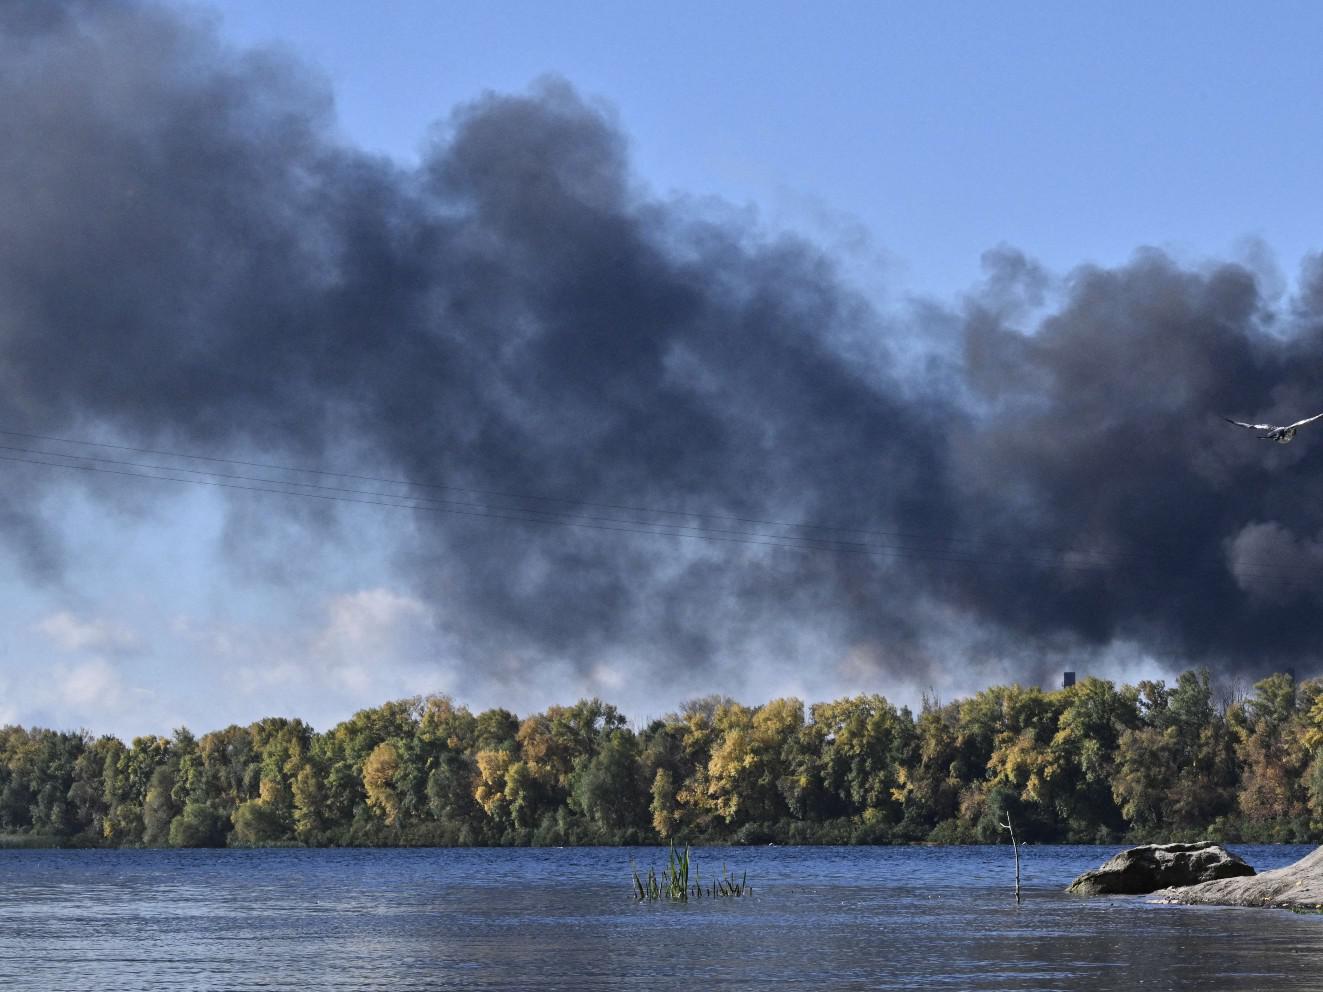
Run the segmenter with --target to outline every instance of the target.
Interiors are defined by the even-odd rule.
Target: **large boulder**
[[[1066,892],[1084,895],[1118,894],[1143,894],[1165,889],[1255,874],[1255,870],[1239,857],[1211,842],[1182,844],[1142,845],[1117,854],[1097,869],[1087,871],[1073,881]]]
[[[1156,893],[1157,902],[1245,906],[1265,906],[1302,909],[1323,909],[1323,846],[1296,863],[1282,868],[1266,871],[1251,878],[1232,878],[1204,883],[1185,888],[1169,888]]]

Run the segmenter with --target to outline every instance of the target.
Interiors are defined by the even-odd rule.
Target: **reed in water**
[[[634,894],[637,901],[654,901],[665,900],[686,902],[691,898],[705,898],[738,897],[751,894],[752,888],[747,882],[747,871],[737,879],[723,863],[720,875],[705,887],[701,879],[701,874],[688,845],[679,853],[672,842],[669,851],[667,863],[660,876],[651,865],[645,877],[641,877],[637,869],[633,869]],[[693,870],[693,883],[689,882],[691,866]]]

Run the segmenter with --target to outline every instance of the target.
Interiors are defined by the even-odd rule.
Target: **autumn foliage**
[[[645,726],[633,728],[615,707],[594,698],[520,719],[501,708],[475,714],[443,696],[399,700],[368,709],[321,734],[298,719],[272,718],[195,737],[187,729],[132,740],[12,726],[0,729],[0,840],[113,846],[322,845],[489,845],[689,842],[782,843],[995,842],[1008,812],[1027,840],[1093,842],[1195,838],[1307,842],[1323,838],[1323,683],[1274,674],[1246,692],[1213,689],[1207,672],[1186,672],[1172,685],[1154,681],[1119,687],[1094,677],[1057,692],[1009,684],[945,704],[928,699],[917,715],[874,694],[812,704],[781,698],[753,708],[719,696],[696,700]]]

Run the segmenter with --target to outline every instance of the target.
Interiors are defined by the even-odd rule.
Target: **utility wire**
[[[673,523],[543,510],[525,507],[494,505],[470,501],[394,494],[314,483],[290,482],[206,469],[193,469],[95,456],[68,454],[0,444],[0,450],[27,455],[43,455],[159,472],[180,472],[194,475],[323,491],[348,496],[384,497],[393,500],[410,501],[391,505],[410,506],[420,509],[435,509],[450,507],[521,514],[535,514],[552,522],[582,521],[665,529],[656,532],[674,536],[700,536],[722,535],[731,537],[767,539],[804,545],[819,550],[930,552],[934,549],[904,545],[892,545],[843,541],[821,538],[771,534],[754,531],[704,527]],[[1030,554],[1016,560],[1046,565],[1055,565],[1057,560]],[[288,495],[313,495],[282,489]],[[59,467],[60,463],[41,462]],[[162,478],[158,476],[142,476],[146,478]]]
[[[1089,550],[1072,547],[1049,546],[1027,549],[1022,544],[984,539],[843,527],[828,525],[709,514],[690,511],[595,502],[567,497],[523,494],[506,491],[470,488],[432,482],[412,482],[404,480],[192,453],[70,438],[37,433],[0,430],[0,435],[213,462],[277,471],[302,473],[415,488],[432,489],[534,502],[552,502],[593,509],[685,517],[691,519],[766,526],[965,546],[933,549],[937,553],[962,555],[977,554],[987,549],[1006,548],[1023,560],[1040,561],[1045,564],[1058,564],[1059,559],[1042,557],[1066,555],[1073,559],[1072,568],[1110,568],[1125,563],[1151,567],[1154,556]],[[818,541],[824,544],[853,543],[809,536],[787,535],[759,535],[790,541]],[[510,511],[541,513],[549,512],[535,508],[509,507]],[[642,520],[643,526],[682,526]],[[701,529],[706,532],[748,534],[744,531],[721,532],[705,526]],[[896,545],[870,545],[885,550],[900,550]],[[194,471],[176,467],[169,467],[163,470]],[[281,482],[277,484],[317,485]],[[428,497],[407,496],[411,499],[423,499]],[[64,454],[41,451],[42,454]]]
[[[73,464],[0,454],[0,461],[14,462],[146,480],[163,481],[267,494],[300,497],[340,503],[352,503],[401,509],[420,510],[529,523],[536,523],[653,536],[690,537],[703,540],[752,545],[804,552],[825,550],[867,554],[877,557],[914,557],[883,549],[841,548],[816,546],[810,543],[786,543],[745,538],[683,533],[670,529],[673,525],[657,524],[655,529],[616,527],[548,514],[536,516],[515,515],[393,501],[391,497],[381,500],[242,485],[238,483],[147,474],[84,464]],[[1011,565],[1020,566],[1025,562],[941,557],[930,560],[967,564]]]
[[[884,558],[915,559],[957,564],[1023,567],[1027,565],[1084,571],[1115,567],[1122,562],[1056,560],[1030,554],[1007,558],[976,557],[957,548],[949,551],[905,545],[887,545],[694,526],[657,521],[614,518],[524,507],[490,505],[476,502],[385,493],[322,484],[269,479],[241,474],[145,463],[95,456],[54,452],[1,444],[0,460],[116,476],[349,503],[434,512],[652,536],[683,537],[804,552],[828,551]],[[1241,568],[1242,573],[1269,575],[1293,569],[1252,564]],[[288,471],[310,471],[324,476],[336,474],[317,470],[295,470],[253,462],[258,467]],[[182,473],[213,478],[182,478],[176,475],[153,475],[144,472]],[[236,464],[234,459],[211,459]]]
[[[295,466],[104,442],[81,440],[51,435],[0,429],[0,435],[147,454],[236,465],[273,471],[294,472],[388,485],[456,492],[524,501],[558,503],[593,509],[684,517],[692,519],[837,533],[891,539],[910,540],[972,546],[967,548],[950,548],[953,553],[976,553],[988,548],[1007,548],[1017,554],[1024,554],[1024,545],[977,538],[966,538],[899,531],[883,531],[814,523],[794,522],[737,516],[706,514],[701,512],[588,501],[571,497],[541,495],[465,487],[426,481],[413,481]],[[1042,546],[1035,550],[1040,553],[1097,558],[1101,564],[1109,565],[1127,559],[1140,563],[1152,560],[1150,556],[1111,553],[1056,546]],[[801,540],[793,535],[785,535],[786,539]],[[43,451],[42,454],[64,454]]]

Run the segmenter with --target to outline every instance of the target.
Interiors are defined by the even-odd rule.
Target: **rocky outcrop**
[[[1073,881],[1066,892],[1084,895],[1119,894],[1143,894],[1176,887],[1256,875],[1254,869],[1239,857],[1212,843],[1190,843],[1186,844],[1145,845],[1119,853],[1097,869],[1087,871]]]
[[[1323,846],[1296,863],[1246,878],[1231,878],[1180,888],[1169,888],[1155,893],[1157,902],[1241,906],[1266,906],[1301,909],[1323,909]]]

